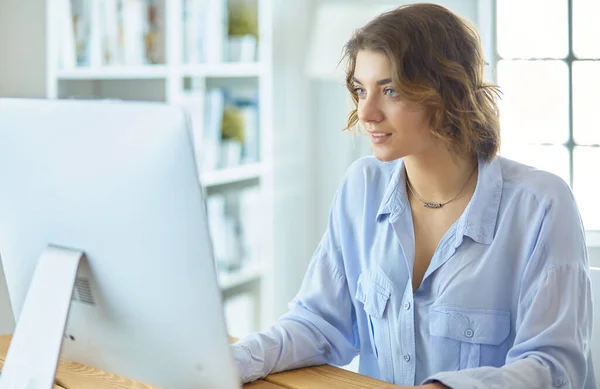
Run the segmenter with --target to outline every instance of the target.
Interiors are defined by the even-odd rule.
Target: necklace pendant
[[[440,203],[433,203],[425,202],[423,203],[424,207],[429,208],[441,208],[442,206],[442,204]]]

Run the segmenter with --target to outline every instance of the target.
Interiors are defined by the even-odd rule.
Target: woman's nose
[[[361,122],[368,123],[375,123],[379,122],[383,119],[383,115],[381,110],[378,105],[378,102],[373,98],[368,97],[363,100],[360,100],[358,106],[358,117]]]

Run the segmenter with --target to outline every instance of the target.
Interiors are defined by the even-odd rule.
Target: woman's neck
[[[469,182],[473,181],[474,172],[477,167],[477,159],[474,157],[462,157],[452,156],[450,152],[445,147],[441,147],[426,154],[408,156],[404,158],[404,162],[409,183],[413,190],[419,198],[426,202],[439,203],[443,203],[456,197],[461,191],[472,194],[472,191],[462,189],[469,189]]]

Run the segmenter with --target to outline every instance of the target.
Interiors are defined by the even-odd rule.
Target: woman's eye
[[[366,93],[364,89],[360,87],[355,87],[353,90],[355,94],[359,97],[361,97],[365,95]]]
[[[384,94],[387,96],[394,97],[398,97],[398,95],[396,91],[394,89],[390,88],[386,88],[384,91]]]

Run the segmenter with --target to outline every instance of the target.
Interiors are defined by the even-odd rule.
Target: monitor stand
[[[0,389],[51,389],[54,383],[54,379],[59,358],[75,281],[81,259],[85,260],[85,254],[81,251],[49,245],[41,254],[19,316],[15,318],[17,322],[0,378]]]

